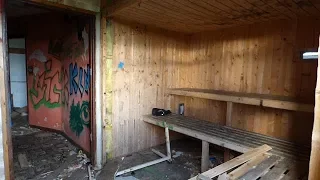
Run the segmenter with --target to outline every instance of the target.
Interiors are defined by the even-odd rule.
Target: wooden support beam
[[[232,115],[233,103],[231,102],[227,102],[226,120],[226,126],[231,126],[232,124]],[[226,148],[224,150],[224,162],[226,162],[230,160],[230,150]]]
[[[176,95],[192,97],[207,99],[215,100],[220,101],[232,102],[236,103],[252,105],[260,106],[261,104],[261,100],[257,98],[253,97],[248,97],[242,96],[242,97],[238,95],[218,92],[208,92],[196,91],[192,91],[180,89],[167,89],[167,93],[169,94]]]
[[[1,142],[0,143],[0,173],[2,178],[8,180],[13,179],[13,160],[12,151],[11,130],[10,125],[11,125],[9,108],[9,73],[7,43],[8,45],[7,37],[7,33],[5,10],[5,0],[0,0],[0,84],[1,88],[0,95],[0,131],[2,132],[0,135]]]
[[[231,158],[230,149],[224,148],[224,162],[226,162],[230,160]]]
[[[115,1],[111,4],[107,5],[107,15],[108,17],[113,16],[125,9],[143,2],[148,0],[117,0],[119,1]]]
[[[166,123],[164,123],[165,127],[165,131],[166,145],[167,153],[167,157],[169,157],[171,161],[171,153],[170,138],[169,129]]]
[[[232,124],[232,118],[233,104],[232,102],[227,102],[227,106],[226,117],[226,126],[231,126]]]
[[[201,164],[201,172],[204,172],[208,170],[209,168],[209,143],[205,141],[202,141],[202,149]]]
[[[222,91],[203,89],[167,89],[165,93],[172,95],[185,96],[220,101],[231,102],[235,103],[266,107],[287,110],[294,111],[309,112],[313,112],[314,108],[314,104],[305,104],[297,102],[294,99],[282,96],[275,96],[263,94],[256,94],[244,93],[234,92]]]
[[[312,136],[312,143],[310,159],[309,172],[309,180],[315,180],[320,179],[320,173],[319,169],[320,165],[320,119],[320,65],[319,67],[320,59],[318,55],[318,61],[317,80],[315,92],[315,99],[314,118],[314,122]],[[320,54],[320,47],[319,45],[318,53]],[[320,36],[319,38],[319,43],[320,41]]]

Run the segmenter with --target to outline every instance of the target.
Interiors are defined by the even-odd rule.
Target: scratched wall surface
[[[89,51],[89,29],[84,20],[74,19],[70,19],[66,20],[63,16],[53,16],[49,15],[29,23],[27,30],[28,34],[26,40],[27,57],[28,99],[29,123],[33,125],[65,132],[68,137],[87,151],[90,152],[89,129],[90,124],[89,115],[89,100],[90,78]]]

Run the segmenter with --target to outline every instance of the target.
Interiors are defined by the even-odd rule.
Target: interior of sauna
[[[114,70],[112,87],[114,95],[113,102],[113,138],[115,156],[122,155],[158,144],[163,138],[162,130],[147,124],[141,121],[143,115],[150,114],[153,107],[165,108],[177,113],[179,104],[184,102],[185,108],[185,115],[226,126],[227,102],[195,97],[168,94],[169,89],[175,88],[202,89],[218,90],[226,94],[234,92],[238,92],[237,96],[263,96],[267,95],[269,99],[288,99],[299,104],[314,104],[314,95],[316,79],[317,60],[302,60],[302,52],[317,48],[320,29],[315,20],[280,20],[244,25],[207,32],[188,34],[159,29],[137,23],[114,19],[112,23],[114,36],[113,43],[113,56],[112,66]],[[232,118],[228,125],[229,126],[303,144],[310,144],[313,124],[313,109],[301,110],[291,110],[238,103],[233,103]],[[123,62],[124,67],[118,67]]]
[[[202,140],[202,154],[207,147],[206,142],[243,153],[247,150],[245,146],[252,148],[265,144],[273,146],[273,151],[278,151],[277,143],[289,154],[300,154],[295,149],[305,149],[305,161],[309,160],[314,118],[315,90],[317,78],[317,58],[303,59],[303,52],[316,52],[319,45],[319,4],[313,1],[307,6],[301,2],[265,1],[211,1],[156,1],[152,0],[126,5],[120,4],[109,7],[102,21],[103,33],[103,56],[107,62],[104,67],[103,79],[108,79],[104,83],[104,108],[112,110],[104,112],[107,117],[106,124],[110,125],[107,134],[110,139],[106,152],[111,156],[119,157],[164,143],[167,135],[163,129],[167,127],[170,131],[170,140],[180,138],[182,134]],[[173,116],[159,117],[150,117],[152,108],[161,108],[172,111]],[[176,116],[182,103],[184,110],[183,116]]]

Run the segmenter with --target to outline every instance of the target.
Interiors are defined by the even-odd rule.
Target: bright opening
[[[303,59],[306,60],[314,59],[318,59],[318,52],[304,52],[303,55]]]

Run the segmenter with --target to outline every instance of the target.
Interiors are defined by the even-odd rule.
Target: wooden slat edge
[[[246,162],[259,155],[271,150],[272,149],[270,146],[266,145],[263,145],[239,156],[229,161],[218,166],[203,173],[201,174],[208,177],[213,178],[233,168]],[[190,180],[196,180],[197,176],[195,177],[188,179]]]
[[[275,108],[278,109],[282,109],[296,111],[309,112],[313,112],[314,110],[314,105],[308,104],[304,104],[292,102],[290,102],[275,100],[263,99],[262,104],[262,106],[267,107]]]
[[[252,105],[259,106],[281,109],[294,111],[309,112],[313,112],[314,110],[314,105],[310,104],[305,104],[294,102],[287,101],[277,100],[262,98],[257,98],[241,96],[231,95],[227,95],[211,93],[201,92],[195,92],[177,89],[166,89],[166,94],[192,97],[206,99],[221,101],[237,103],[242,104]]]
[[[198,98],[209,99],[213,100],[231,102],[244,104],[260,106],[261,104],[261,100],[256,98],[242,97],[226,95],[216,94],[211,93],[195,92],[179,90],[175,90],[169,89],[167,90],[167,94],[185,96],[194,97]]]
[[[266,159],[269,158],[270,155],[268,155],[265,153],[263,154],[258,156],[252,159],[246,163],[242,165],[238,168],[229,173],[228,176],[230,180],[236,179],[243,175],[247,172],[252,169]]]
[[[198,139],[206,141],[210,143],[215,144],[219,146],[227,148],[235,151],[243,153],[248,151],[250,148],[237,143],[226,141],[220,138],[214,138],[211,136],[198,131],[192,130],[174,125],[174,124],[167,123],[168,128],[173,131],[187,135]],[[163,121],[155,120],[151,119],[153,118],[143,118],[143,121],[152,124],[162,127],[164,127],[164,123]]]

